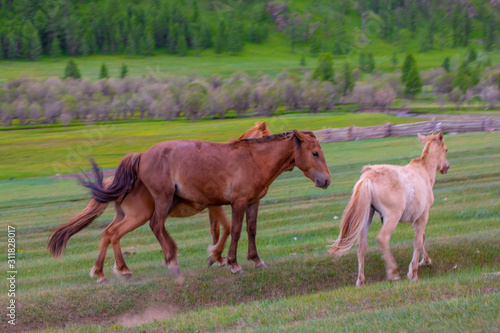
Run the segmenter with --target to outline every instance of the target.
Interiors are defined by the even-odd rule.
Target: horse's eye
[[[314,157],[318,157],[319,156],[318,152],[312,152],[312,154]]]
[[[446,154],[448,151],[448,149],[446,149]]]

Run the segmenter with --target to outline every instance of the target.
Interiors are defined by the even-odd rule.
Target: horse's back
[[[364,168],[362,178],[370,182],[371,187],[373,207],[383,215],[392,214],[399,214],[402,222],[414,222],[423,212],[427,206],[428,198],[428,192],[421,176],[413,170],[404,166],[388,165],[371,165]]]

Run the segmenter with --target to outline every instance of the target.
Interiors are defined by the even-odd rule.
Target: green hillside
[[[314,56],[321,52],[330,52],[336,55],[355,54],[364,49],[385,50],[385,55],[394,52],[425,52],[450,48],[466,47],[477,42],[487,51],[495,50],[498,27],[498,10],[485,0],[470,1],[431,1],[427,2],[392,0],[372,1],[367,0],[347,1],[316,0],[312,1],[234,1],[164,0],[128,1],[108,0],[86,1],[67,1],[49,0],[32,3],[26,0],[2,0],[0,4],[0,59],[25,59],[34,61],[46,57],[104,55],[118,54],[130,57],[172,54],[179,56],[204,54],[207,49],[217,54],[240,54],[247,48],[256,53],[250,45],[263,44],[273,49],[278,45],[286,46],[290,53],[306,53]]]

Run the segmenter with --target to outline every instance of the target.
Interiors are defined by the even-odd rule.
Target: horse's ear
[[[298,140],[302,142],[306,140],[306,139],[303,133],[300,132],[296,130],[293,130],[293,132],[295,136]]]
[[[261,131],[266,131],[268,128],[267,124],[265,121],[261,123],[258,123],[258,126]]]
[[[426,136],[423,135],[419,133],[417,133],[419,139],[422,144],[425,144],[426,142]]]
[[[441,143],[443,141],[444,137],[443,133],[441,132],[443,131],[439,132],[438,137],[438,138],[440,141]]]

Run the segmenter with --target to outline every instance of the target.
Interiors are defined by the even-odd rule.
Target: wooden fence
[[[413,136],[419,133],[427,135],[429,133],[442,131],[446,133],[484,132],[487,131],[496,131],[500,130],[500,117],[491,117],[487,118],[470,120],[435,120],[413,123],[395,125],[388,123],[384,125],[365,127],[358,127],[354,126],[342,128],[332,128],[314,131],[315,134],[320,142],[334,142],[360,140],[389,137],[409,136]]]

